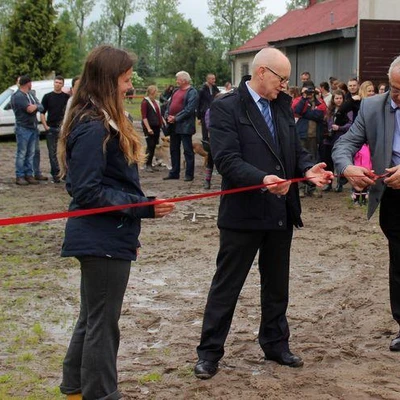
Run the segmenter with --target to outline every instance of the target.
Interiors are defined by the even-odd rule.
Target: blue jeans
[[[50,127],[49,131],[46,134],[46,139],[48,151],[51,170],[51,174],[53,178],[53,179],[58,180],[58,176],[60,171],[58,162],[57,157],[57,145],[59,134],[60,129],[56,128]],[[38,175],[40,174],[35,174]]]
[[[33,162],[34,176],[38,176],[42,175],[42,173],[40,169],[40,135],[38,130],[36,129],[37,134],[36,136],[35,149],[34,158]]]
[[[34,176],[34,160],[36,145],[39,135],[37,129],[31,129],[23,127],[16,125],[16,130],[15,128],[17,146],[15,167],[16,171],[16,177],[21,178],[27,176]]]

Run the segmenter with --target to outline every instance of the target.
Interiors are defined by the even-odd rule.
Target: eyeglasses
[[[391,85],[390,90],[393,95],[399,95],[400,93],[400,89],[393,86],[392,87]]]
[[[267,69],[268,70],[280,79],[280,82],[281,84],[289,82],[289,78],[283,77],[270,68],[271,67],[266,66],[262,66],[262,67]]]

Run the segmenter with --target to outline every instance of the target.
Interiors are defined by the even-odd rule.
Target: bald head
[[[290,68],[290,63],[288,59],[280,50],[274,48],[265,48],[259,51],[256,55],[253,60],[252,67],[252,74],[254,74],[258,67],[265,65],[269,66],[271,68],[276,68],[281,65],[286,65]],[[290,75],[290,70],[289,73]]]
[[[286,89],[291,70],[290,60],[279,50],[274,48],[268,47],[259,51],[254,58],[252,65],[252,76],[249,82],[250,87],[262,97],[272,101],[278,96],[279,92]]]

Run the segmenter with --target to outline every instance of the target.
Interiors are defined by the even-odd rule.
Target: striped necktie
[[[261,98],[258,100],[262,107],[261,111],[264,118],[271,134],[273,140],[275,143],[275,129],[274,125],[270,111],[270,108],[269,101],[265,99]]]

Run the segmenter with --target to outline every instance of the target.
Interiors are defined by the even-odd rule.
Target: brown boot
[[[35,175],[35,177],[34,178],[38,181],[47,181],[48,179],[49,178],[43,175]]]
[[[24,186],[29,185],[29,184],[25,179],[21,177],[17,177],[16,180],[16,184],[19,185]]]
[[[67,395],[67,400],[81,400],[83,399],[82,394],[70,394],[72,395]]]
[[[32,176],[26,176],[25,179],[28,183],[29,184],[33,184],[35,185],[39,184],[39,181],[37,180]]]

